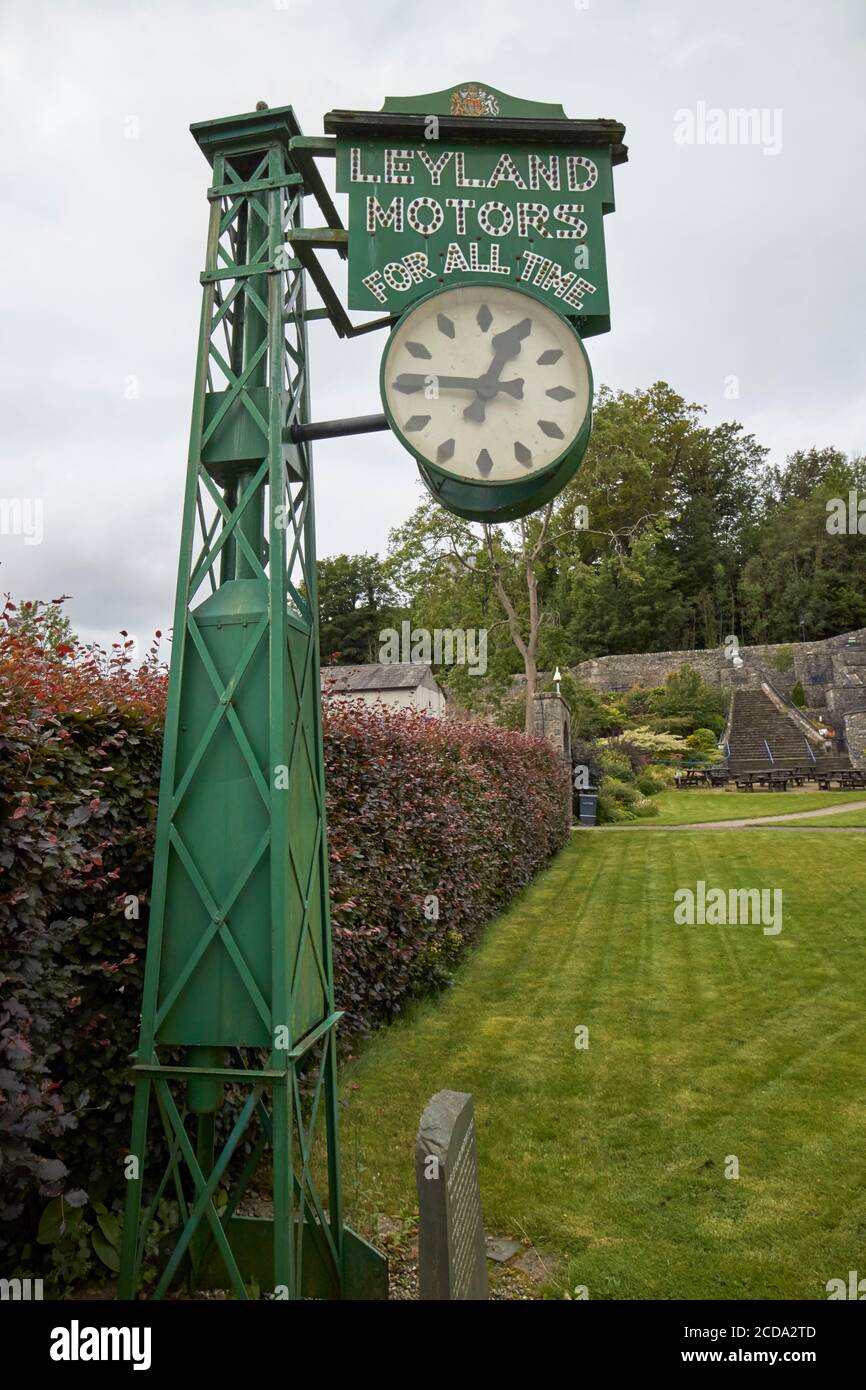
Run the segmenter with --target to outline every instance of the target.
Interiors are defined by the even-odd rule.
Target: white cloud
[[[5,3],[0,44],[0,111],[3,127],[0,233],[9,265],[4,276],[1,495],[45,497],[46,541],[28,548],[4,536],[0,586],[31,597],[73,592],[72,618],[89,635],[168,626],[173,595],[206,220],[207,169],[187,130],[189,122],[252,108],[258,98],[294,106],[306,131],[316,133],[331,106],[378,109],[385,95],[437,90],[471,77],[533,99],[561,101],[571,116],[612,115],[626,122],[632,161],[616,170],[618,210],[607,223],[613,332],[589,343],[596,381],[631,389],[664,377],[687,398],[707,403],[710,421],[739,417],[778,457],[815,442],[863,448],[864,352],[859,310],[866,288],[862,246],[866,193],[853,155],[864,142],[862,5],[804,6],[735,0],[712,13],[688,0],[592,0],[585,10],[566,0],[400,3],[393,1],[153,0],[149,3]],[[378,549],[418,499],[416,466],[388,434],[322,444],[316,449],[319,553]],[[313,405],[316,418],[377,411],[380,334],[343,344],[323,325],[313,335]],[[784,110],[783,152],[770,160],[757,147],[682,147],[673,141],[674,112],[697,104]],[[724,379],[733,372],[742,383],[739,401],[724,399]],[[140,382],[137,401],[123,398],[128,376]],[[126,139],[130,115],[138,121],[138,139]]]

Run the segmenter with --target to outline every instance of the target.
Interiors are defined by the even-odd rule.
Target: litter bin
[[[580,789],[578,797],[579,809],[579,824],[586,826],[595,826],[597,817],[597,811],[598,791],[597,787],[588,787]]]

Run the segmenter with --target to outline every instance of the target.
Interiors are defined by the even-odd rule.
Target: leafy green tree
[[[320,643],[323,663],[339,662],[352,665],[376,661],[378,657],[380,632],[394,623],[393,593],[379,557],[366,554],[354,555],[341,554],[317,562],[317,576],[320,616]]]
[[[628,551],[614,549],[589,566],[577,560],[561,577],[554,598],[570,641],[572,663],[608,653],[668,650],[678,648],[689,611],[678,589],[679,573],[676,561],[669,555],[656,528],[651,526],[636,538]]]
[[[525,678],[524,725],[527,732],[533,729],[533,701],[537,688],[543,629],[549,622],[540,589],[543,567],[549,554],[573,541],[574,514],[566,495],[553,500],[537,513],[507,525],[469,524],[425,500],[407,522],[390,533],[388,571],[403,598],[411,606],[413,624],[454,628],[476,625],[466,621],[467,613],[478,616],[479,625],[488,625],[488,649],[495,675],[514,670],[518,662]],[[506,634],[512,650],[500,640],[491,654],[489,636]],[[453,676],[465,685],[470,678],[465,671]]]
[[[863,459],[844,460],[834,449],[793,456],[789,464],[795,475],[788,485],[781,474],[776,486],[777,498],[770,503],[741,576],[743,635],[750,642],[784,642],[824,638],[849,629],[866,625],[866,546],[861,535],[828,533],[828,506],[835,498],[847,501],[849,490],[861,494],[866,484],[866,464]],[[819,481],[807,492],[805,476],[809,458],[814,459]]]

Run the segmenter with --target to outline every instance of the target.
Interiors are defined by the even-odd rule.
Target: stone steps
[[[850,766],[850,761],[843,756],[817,754],[795,723],[784,714],[762,690],[738,690],[734,691],[731,725],[728,737],[729,766],[737,771],[770,767],[814,766],[818,770]],[[813,750],[817,761],[812,763]]]

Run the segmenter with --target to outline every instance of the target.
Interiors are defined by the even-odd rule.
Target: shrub
[[[726,710],[726,697],[720,687],[710,684],[703,679],[698,671],[686,664],[668,676],[665,686],[653,694],[648,706],[651,713],[664,716],[686,718],[690,721],[689,732],[699,727],[711,728],[718,734],[724,729]]]
[[[640,794],[636,786],[633,782],[620,782],[612,787],[613,793],[620,805],[626,807],[630,807],[636,804],[641,798]]]
[[[546,742],[481,723],[455,722],[351,702],[326,701],[324,724],[336,1002],[348,1012],[350,1026],[364,1030],[394,1017],[409,998],[447,982],[452,965],[475,941],[484,922],[524,886],[565,839],[570,829],[568,773],[554,749]]]
[[[777,670],[782,673],[787,673],[792,669],[794,662],[794,656],[793,647],[789,644],[779,646],[770,659],[770,664]]]
[[[791,693],[791,699],[794,705],[801,709],[806,707],[807,703],[807,698],[802,683],[798,678],[793,685]]]
[[[601,752],[600,759],[603,775],[608,779],[615,779],[621,782],[628,782],[633,779],[634,773],[631,762],[624,753],[606,747]]]
[[[652,772],[653,777],[659,780],[662,785],[661,789],[665,789],[676,784],[677,771],[675,767],[667,763],[653,763],[648,770]]]
[[[637,786],[641,793],[646,797],[654,796],[665,789],[668,784],[667,779],[661,775],[661,770],[648,765],[637,778]]]
[[[655,732],[685,735],[693,729],[693,720],[685,716],[669,716],[655,715],[643,717],[640,722],[641,727]]]
[[[680,759],[691,755],[685,739],[674,734],[658,733],[646,728],[641,727],[629,730],[629,743],[637,748],[644,759],[649,760],[656,758],[673,758]]]
[[[92,1262],[114,1269],[121,1165],[132,1132],[129,1057],[137,1043],[166,681],[157,647],[137,670],[124,639],[108,655],[57,639],[52,606],[19,624],[15,606],[8,603],[0,624],[0,1261],[4,1272],[24,1257],[29,1271],[66,1267],[82,1278]],[[326,705],[325,732],[337,1002],[356,1031],[392,1018],[413,994],[442,985],[489,917],[529,880],[569,834],[567,771],[549,744],[486,725],[435,720],[333,702]],[[74,1214],[62,1226],[53,1220],[58,1210]],[[432,895],[438,900],[438,914],[427,916]],[[42,1218],[44,1241],[32,1246]]]
[[[692,760],[710,763],[718,761],[723,757],[718,748],[718,737],[711,729],[703,728],[695,731],[687,737],[686,743],[693,756]]]
[[[574,766],[583,766],[587,768],[589,784],[597,787],[600,783],[603,773],[599,746],[595,742],[572,739],[572,761]]]
[[[140,669],[132,669],[128,641],[115,644],[110,655],[53,640],[52,607],[27,605],[28,621],[20,623],[16,606],[7,601],[0,630],[0,1134],[0,1255],[14,1232],[33,1230],[45,1200],[76,1188],[117,1174],[130,1129],[131,1091],[127,1081],[128,1055],[135,1043],[146,924],[137,908],[149,891],[152,828],[155,815],[165,678],[156,647]],[[127,898],[137,905],[129,914]]]
[[[570,709],[572,734],[575,738],[587,740],[611,733],[621,727],[621,717],[618,710],[610,706],[609,697],[600,695],[590,686],[575,679],[566,672],[561,681],[561,693]]]
[[[597,805],[597,820],[599,824],[620,822],[628,818],[624,807],[613,793],[610,783],[605,783],[599,790]]]

